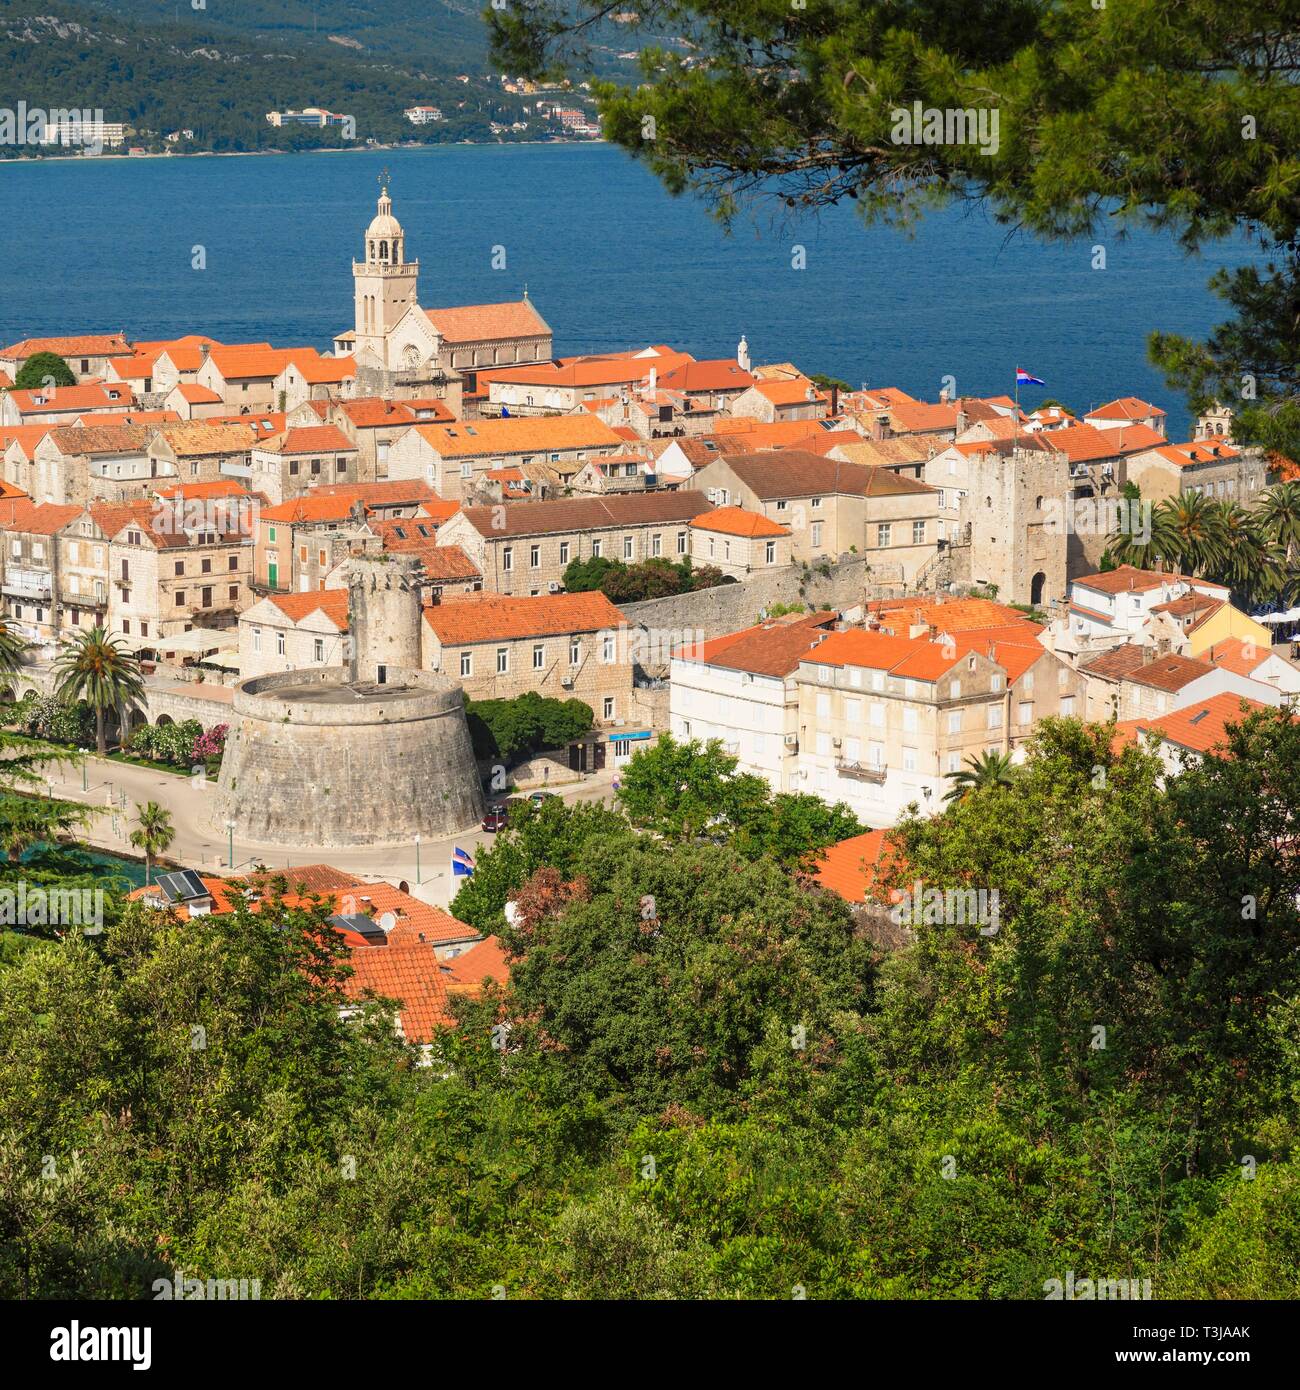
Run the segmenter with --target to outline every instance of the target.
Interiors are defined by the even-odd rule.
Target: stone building
[[[35,448],[28,484],[17,478],[10,479],[41,500],[82,506],[95,498],[122,503],[147,497],[159,480],[177,480],[176,460],[160,431],[147,426],[116,425],[89,427],[61,427],[50,430]]]
[[[711,566],[738,580],[745,579],[754,571],[771,569],[791,564],[791,530],[758,512],[730,506],[717,508],[694,518],[689,524],[691,535],[691,557],[695,568]]]
[[[926,815],[940,811],[950,776],[986,750],[1017,755],[1039,720],[1048,715],[1081,716],[1083,681],[1069,666],[1040,645],[1035,624],[1021,623],[1002,628],[913,637],[858,630],[830,634],[802,658],[793,679],[798,689],[798,786],[830,802],[844,801],[866,825],[892,826],[912,802]]]
[[[59,634],[58,598],[60,583],[58,538],[63,529],[80,514],[80,507],[34,503],[28,498],[7,498],[0,502],[0,528],[3,532],[3,557],[0,561],[0,587],[5,622],[28,642],[50,645]]]
[[[634,659],[623,613],[601,593],[594,592],[532,597],[503,597],[492,595],[450,599],[426,608],[422,665],[459,681],[471,699],[510,699],[531,690],[554,699],[579,698],[589,705],[600,724],[616,725],[629,719]]]
[[[264,494],[273,505],[302,496],[320,484],[358,483],[358,449],[338,427],[331,425],[292,427],[276,437],[258,443],[252,451],[250,487]]]
[[[690,520],[712,509],[707,499],[699,493],[679,491],[508,504],[464,508],[438,528],[439,545],[459,545],[478,567],[487,589],[497,593],[536,596],[561,590],[564,571],[571,562],[601,556],[631,565],[652,557],[679,561],[690,553]]]
[[[251,476],[252,453],[258,438],[250,425],[193,420],[160,426],[160,433],[174,459],[178,478],[184,482],[212,482],[224,479],[248,480]]]
[[[881,468],[845,463],[802,450],[786,449],[769,452],[725,455],[708,463],[683,484],[683,491],[703,492],[716,506],[749,508],[790,529],[792,561],[812,564],[853,552],[864,554],[886,579],[895,573],[909,583],[936,553],[938,493],[932,486]]]
[[[507,303],[424,310],[418,302],[419,261],[407,259],[404,228],[395,216],[387,185],[383,187],[375,216],[364,234],[364,260],[353,262],[354,326],[334,338],[335,354],[354,356],[358,370],[355,395],[441,396],[459,415],[462,375],[479,367],[547,361],[552,355],[552,331],[527,297]]]
[[[192,530],[156,524],[158,513],[153,503],[96,507],[93,516],[108,541],[109,587],[108,621],[110,629],[131,640],[129,646],[146,650],[159,640],[200,626],[206,629],[235,627],[239,613],[251,603],[252,540],[246,529],[238,524],[225,531]]]
[[[28,358],[41,353],[49,352],[63,358],[79,382],[103,378],[108,363],[111,359],[131,354],[131,347],[123,334],[94,334],[73,336],[25,339],[0,350],[0,371],[6,372],[11,379],[15,379]]]
[[[1254,506],[1267,484],[1267,461],[1259,450],[1241,450],[1216,437],[1179,444],[1168,444],[1132,455],[1126,461],[1127,480],[1139,486],[1143,500],[1155,502],[1185,494],[1201,494],[1211,499],[1236,502],[1248,508]]]
[[[465,501],[490,472],[512,464],[524,467],[535,462],[558,464],[567,460],[580,467],[586,460],[623,452],[627,443],[612,429],[590,414],[533,418],[466,421],[412,426],[393,443],[388,454],[388,476],[393,479],[421,479],[446,500]]]
[[[274,594],[252,604],[239,618],[239,651],[241,676],[249,678],[275,672],[298,671],[316,667],[339,667],[347,660],[348,594],[344,588],[310,592]]]
[[[439,838],[477,824],[485,806],[457,681],[418,669],[422,629],[418,562],[402,556],[353,560],[348,587],[349,652],[346,664],[262,675],[241,681],[234,691],[230,733],[215,805],[214,829],[228,826],[243,839],[271,846],[310,843],[324,847],[409,842],[416,837]]]
[[[46,387],[29,390],[13,390],[0,393],[0,427],[43,424],[52,425],[73,425],[82,417],[134,410],[138,402],[129,387],[119,384],[93,382],[83,385]]]

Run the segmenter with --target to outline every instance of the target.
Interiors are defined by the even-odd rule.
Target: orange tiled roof
[[[88,411],[96,409],[119,409],[134,405],[135,397],[129,385],[97,382],[80,385],[10,391],[10,399],[21,414],[36,414],[54,411]]]
[[[338,427],[331,425],[301,426],[290,428],[281,436],[261,442],[260,447],[267,452],[283,455],[303,455],[321,452],[355,452],[357,447]]]
[[[790,528],[771,520],[760,513],[733,506],[725,506],[695,517],[688,524],[693,528],[746,538],[786,536],[791,534]]]
[[[187,482],[158,488],[158,496],[165,498],[173,498],[178,496],[187,499],[213,498],[250,495],[245,487],[236,479],[222,479],[205,482]]]
[[[312,614],[319,611],[341,631],[348,631],[348,591],[344,589],[327,589],[314,591],[283,594],[274,593],[269,595],[270,600],[295,624]]]
[[[549,336],[551,330],[530,302],[525,299],[520,301],[425,310],[426,316],[443,339],[452,344],[489,340]]]
[[[463,645],[492,641],[617,629],[627,624],[624,615],[602,592],[588,592],[530,597],[517,597],[483,594],[449,598],[424,610],[425,620],[443,645]]]
[[[1165,437],[1150,427],[1138,424],[1116,428],[1099,429],[1084,422],[1059,428],[1046,433],[1045,440],[1051,447],[1065,454],[1071,462],[1086,462],[1117,457],[1162,446],[1166,443]]]
[[[161,432],[172,451],[179,457],[196,457],[220,454],[241,454],[250,452],[257,442],[256,432],[246,422],[232,423],[210,419],[206,420],[184,421],[164,427]]]
[[[1271,646],[1236,637],[1230,637],[1212,646],[1201,654],[1201,658],[1216,666],[1250,678],[1256,669],[1272,655]]]
[[[121,334],[103,334],[27,339],[0,350],[0,358],[12,361],[20,361],[41,352],[50,352],[62,357],[114,357],[130,355],[132,347]]]
[[[623,442],[605,422],[587,415],[515,417],[439,424],[418,424],[413,427],[441,457],[471,457],[489,454],[537,453],[555,450],[615,448]]]
[[[24,494],[20,496],[6,497],[0,502],[0,530],[38,535],[52,535],[80,514],[82,510],[81,506],[33,502]]]
[[[402,1033],[408,1044],[430,1043],[439,1031],[454,1022],[449,998],[456,993],[477,993],[488,979],[504,985],[509,976],[505,955],[495,938],[486,938],[450,960],[438,961],[433,942],[389,942],[383,945],[354,947],[350,958],[355,974],[344,984],[345,993],[357,999],[367,992],[398,1002]]]
[[[196,383],[188,383],[182,382],[172,389],[180,393],[183,399],[191,405],[200,404],[214,404],[223,402],[219,393]]]
[[[1224,462],[1239,456],[1239,451],[1227,443],[1206,440],[1159,447],[1154,451],[1162,458],[1179,469],[1207,463]]]
[[[1167,413],[1162,409],[1135,397],[1124,397],[1106,403],[1094,410],[1087,412],[1089,417],[1113,420],[1139,420],[1151,417],[1163,417]]]
[[[465,519],[487,540],[499,540],[522,536],[559,534],[628,525],[681,523],[713,508],[701,493],[678,490],[616,494],[600,497],[563,498],[534,502],[515,502],[504,508],[492,505],[463,508]]]
[[[1145,659],[1152,651],[1129,642],[1106,651],[1084,664],[1081,669],[1089,674],[1115,680],[1125,680],[1175,694],[1202,677],[1213,672],[1214,667],[1207,662],[1171,653],[1153,655],[1150,660]]]
[[[95,427],[58,427],[50,431],[50,437],[55,447],[64,455],[83,455],[129,453],[142,453],[157,433],[152,427],[128,425]]]
[[[866,903],[880,868],[893,862],[894,851],[887,844],[888,830],[878,829],[854,836],[829,847],[821,852],[813,877],[817,883],[851,903]]]
[[[1267,705],[1234,694],[1222,693],[1155,719],[1121,721],[1116,725],[1115,746],[1120,747],[1137,742],[1148,733],[1156,733],[1161,740],[1196,753],[1205,754],[1226,745],[1227,725],[1239,725],[1251,714],[1270,709]]]
[[[6,451],[11,444],[17,443],[21,452],[26,458],[30,459],[39,443],[57,427],[47,424],[0,428],[0,452]]]
[[[259,520],[263,522],[292,524],[337,521],[349,518],[359,499],[347,492],[330,496],[317,496],[312,493],[261,509],[259,513]]]
[[[312,494],[320,496],[349,495],[373,507],[418,504],[433,508],[450,507],[453,512],[458,508],[456,503],[446,503],[424,480],[406,479],[377,481],[366,483],[344,483],[322,484],[311,489]]]
[[[788,676],[825,635],[828,628],[838,615],[833,611],[822,611],[811,614],[789,615],[766,621],[752,627],[677,649],[673,654],[675,659],[692,661],[770,677]]]
[[[972,629],[1004,628],[1010,624],[1025,623],[1037,632],[1041,628],[1028,622],[1019,610],[987,599],[975,598],[950,599],[946,600],[919,598],[875,601],[868,605],[868,610],[888,626],[902,626],[904,636],[908,626],[924,623],[946,633],[956,634]]]
[[[792,381],[772,381],[758,382],[753,388],[775,406],[793,405],[825,400],[825,396],[807,379],[799,379]],[[813,394],[808,395],[810,388]]]
[[[1180,581],[1179,575],[1156,571],[1143,570],[1127,564],[1110,571],[1078,577],[1071,583],[1111,595],[1130,592],[1142,592]]]
[[[887,671],[897,675],[929,682],[935,681],[963,659],[954,644],[942,644],[923,637],[912,639],[880,632],[853,630],[831,634],[804,658],[822,665],[854,666]]]
[[[701,361],[690,361],[661,374],[658,385],[668,390],[711,393],[742,390],[756,383],[756,378],[731,359],[710,359]]]

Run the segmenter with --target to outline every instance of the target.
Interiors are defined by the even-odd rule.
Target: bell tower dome
[[[381,191],[375,216],[366,229],[364,241],[365,260],[353,263],[355,299],[354,352],[368,352],[387,368],[397,365],[389,361],[388,337],[410,305],[417,303],[418,261],[406,261],[404,229],[394,215],[385,171],[381,176]]]

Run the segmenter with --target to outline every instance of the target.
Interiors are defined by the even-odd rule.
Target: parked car
[[[497,805],[488,808],[481,824],[484,831],[494,833],[504,829],[508,823],[508,811],[505,805]]]
[[[541,790],[537,790],[530,794],[528,801],[532,806],[540,808],[547,800],[558,799],[556,794]]]

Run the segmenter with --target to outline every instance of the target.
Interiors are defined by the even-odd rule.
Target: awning
[[[237,629],[196,629],[147,640],[147,644],[163,652],[196,654],[214,651],[237,650],[239,642]]]
[[[219,652],[202,658],[200,664],[214,666],[224,670],[238,672],[242,671],[242,662],[238,655],[232,652]]]

